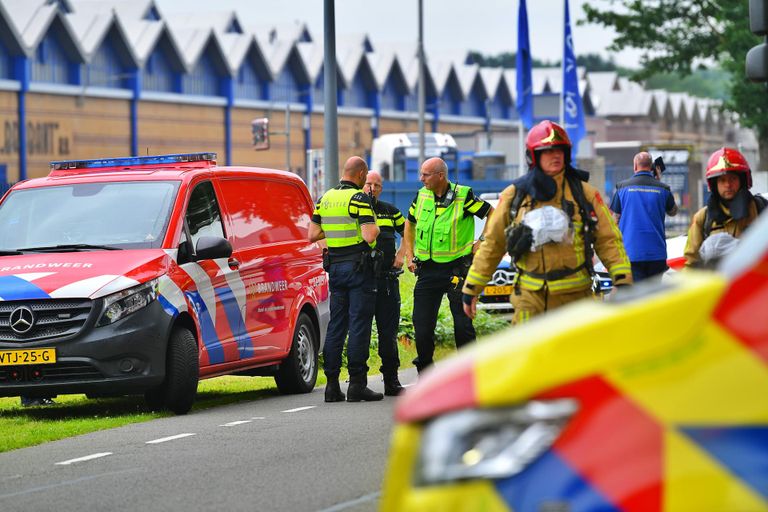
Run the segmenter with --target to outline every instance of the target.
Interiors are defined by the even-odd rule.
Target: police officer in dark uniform
[[[369,171],[364,190],[372,199],[377,224],[381,230],[377,240],[377,248],[384,252],[377,278],[377,295],[375,313],[379,344],[378,351],[382,364],[380,370],[383,376],[385,395],[390,396],[399,395],[403,388],[399,381],[398,372],[400,364],[397,345],[401,303],[398,276],[402,271],[405,245],[401,244],[400,250],[396,251],[396,233],[403,237],[405,221],[400,211],[392,204],[378,200],[382,190],[382,177],[377,171]]]
[[[474,217],[485,218],[494,210],[489,203],[475,197],[470,187],[453,183],[448,180],[448,171],[446,162],[436,157],[427,160],[422,164],[419,175],[424,187],[419,190],[410,207],[403,242],[409,270],[419,272],[414,291],[413,319],[418,357],[414,362],[419,373],[432,364],[434,352],[434,335],[443,296],[447,294],[454,323],[454,337],[457,348],[474,341],[476,335],[472,321],[464,312],[461,300],[461,286],[468,270],[474,246]]]
[[[325,238],[328,248],[324,263],[329,274],[330,300],[330,318],[323,350],[324,370],[327,380],[325,402],[337,402],[346,400],[352,402],[381,400],[384,396],[367,388],[367,360],[369,356],[371,328],[375,305],[376,284],[371,256],[379,231],[371,205],[371,198],[361,190],[366,180],[368,169],[364,160],[358,157],[351,157],[345,163],[341,182],[338,186],[326,192],[316,205],[309,231],[309,240],[315,242]],[[340,388],[339,379],[344,341],[349,333],[347,356],[350,383],[345,397]]]

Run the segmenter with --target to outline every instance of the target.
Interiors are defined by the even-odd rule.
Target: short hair
[[[652,163],[652,158],[649,152],[641,152],[636,154],[634,158],[634,162],[637,168],[650,168]]]

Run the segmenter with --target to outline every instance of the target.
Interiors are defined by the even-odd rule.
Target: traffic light
[[[746,56],[746,74],[749,79],[756,82],[764,82],[768,81],[768,40],[750,49]],[[750,29],[754,34],[764,37],[768,35],[768,0],[749,0],[749,7]]]
[[[254,150],[267,150],[270,148],[269,133],[269,118],[257,118],[252,121],[252,126],[253,144]]]

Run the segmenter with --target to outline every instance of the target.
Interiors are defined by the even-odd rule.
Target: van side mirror
[[[195,260],[213,259],[222,258],[229,258],[232,253],[232,247],[228,240],[224,238],[216,236],[202,236],[197,242],[195,251],[196,253]]]

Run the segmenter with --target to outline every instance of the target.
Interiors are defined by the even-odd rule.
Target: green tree
[[[751,83],[746,79],[744,62],[747,50],[761,41],[749,31],[748,2],[743,0],[601,0],[584,4],[585,23],[599,24],[614,30],[618,35],[609,49],[615,51],[631,48],[643,50],[640,68],[631,75],[633,79],[642,80],[659,73],[676,73],[684,76],[701,67],[716,63],[729,74],[728,98],[724,102],[725,109],[738,115],[740,124],[755,129],[760,142],[760,168],[765,169],[768,164],[768,94],[764,84]]]
[[[500,67],[508,69],[515,69],[516,65],[516,53],[512,52],[503,52],[497,55],[484,55],[477,51],[469,51],[469,53],[474,62],[483,67]],[[559,65],[559,62],[550,63],[533,58],[532,63],[534,67],[550,67]]]
[[[600,55],[593,53],[588,53],[590,54],[578,55],[576,58],[578,66],[583,66],[586,70],[591,72],[612,71],[616,71],[619,69],[615,61],[611,58],[607,60]]]

